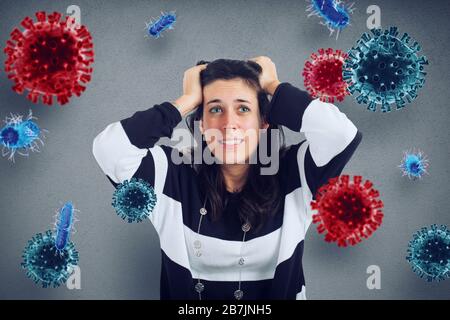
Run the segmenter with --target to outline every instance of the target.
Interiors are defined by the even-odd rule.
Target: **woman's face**
[[[200,121],[200,131],[204,134],[207,145],[213,155],[223,164],[232,164],[245,163],[256,150],[259,142],[260,133],[259,129],[266,129],[270,125],[262,121],[259,109],[256,90],[247,85],[241,78],[229,80],[217,80],[207,85],[203,89],[203,115]]]

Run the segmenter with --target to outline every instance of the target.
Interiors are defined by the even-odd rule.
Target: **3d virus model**
[[[354,245],[361,242],[362,238],[367,238],[379,227],[382,222],[383,214],[381,210],[383,207],[383,203],[379,198],[379,192],[372,188],[373,184],[367,180],[362,185],[362,176],[353,176],[353,183],[348,175],[342,175],[342,176],[330,179],[328,183],[324,185],[317,191],[316,200],[311,202],[311,209],[319,211],[312,218],[313,223],[319,223],[317,228],[319,233],[327,232],[324,239],[328,242],[337,242],[338,246],[346,247],[347,244]]]
[[[405,151],[404,154],[403,159],[399,167],[402,171],[404,176],[408,176],[410,179],[415,180],[422,177],[426,172],[427,174],[427,169],[429,165],[429,161],[424,154],[420,151],[416,151]]]
[[[58,212],[57,219],[55,224],[56,230],[55,245],[57,250],[61,251],[66,247],[69,242],[70,235],[73,224],[76,220],[75,215],[76,210],[71,202],[67,202]]]
[[[93,69],[89,67],[94,60],[94,55],[92,38],[87,28],[76,24],[74,18],[66,17],[65,21],[60,21],[62,15],[58,11],[48,15],[44,12],[36,12],[37,21],[33,22],[29,16],[20,23],[25,30],[23,32],[16,28],[12,31],[11,36],[4,51],[8,57],[5,63],[5,70],[14,82],[13,90],[21,94],[27,89],[28,93],[27,98],[35,104],[41,95],[43,104],[52,105],[54,95],[61,106],[68,103],[73,94],[79,97],[86,87],[82,85],[90,82]]]
[[[342,75],[344,62],[348,55],[339,50],[334,51],[332,48],[324,49],[323,48],[318,50],[318,54],[314,53],[310,56],[311,61],[307,60],[302,74],[304,79],[304,85],[313,98],[320,98],[321,101],[329,102],[333,103],[336,98],[339,101],[343,101],[346,95],[350,95],[347,89],[347,83],[343,81]]]
[[[152,186],[150,186],[145,180],[133,178],[131,180],[127,180],[117,186],[116,192],[114,192],[112,205],[115,209],[118,215],[129,222],[140,222],[148,218],[153,210],[156,203],[156,195]]]
[[[35,152],[39,152],[39,145],[43,145],[44,133],[48,131],[40,128],[33,120],[37,118],[32,116],[31,109],[26,119],[23,119],[23,116],[12,114],[4,120],[5,126],[0,131],[0,143],[2,146],[2,156],[7,156],[9,160],[14,161],[14,157],[16,153],[24,156],[28,156],[30,151]]]
[[[397,109],[405,107],[407,101],[409,103],[417,97],[418,91],[425,83],[424,65],[429,63],[424,56],[419,57],[417,53],[421,48],[417,42],[410,43],[411,37],[406,33],[399,39],[397,27],[390,27],[389,30],[371,29],[373,37],[367,33],[363,34],[357,45],[350,50],[344,68],[343,76],[349,85],[349,91],[353,96],[357,91],[360,95],[356,99],[359,104],[368,104],[368,109],[376,112],[377,105],[381,105],[381,112],[391,112],[390,104],[396,103]]]
[[[421,278],[425,278],[428,282],[444,280],[450,277],[450,231],[446,226],[442,225],[438,228],[434,223],[429,230],[426,226],[415,233],[411,241],[409,242],[406,259],[410,263],[412,270],[418,274]]]
[[[73,267],[77,265],[79,258],[78,254],[72,242],[68,242],[62,250],[57,249],[54,236],[51,230],[47,230],[44,234],[38,233],[29,241],[23,252],[23,261],[21,267],[27,270],[27,276],[37,283],[41,282],[42,286],[45,288],[50,286],[57,287],[66,282],[73,271]]]
[[[162,36],[162,32],[168,29],[170,29],[168,30],[174,29],[174,25],[176,21],[176,16],[175,12],[170,12],[166,13],[162,12],[160,17],[156,19],[152,18],[150,22],[146,24],[146,28],[148,35],[153,37],[157,39],[161,36]]]
[[[336,30],[336,38],[338,38],[340,31],[346,27],[350,25],[350,15],[354,12],[353,3],[347,4],[342,1],[336,0],[307,0],[308,3],[310,3],[307,7],[308,17],[313,16],[317,16],[322,19],[321,24],[325,25],[330,31],[330,37]]]

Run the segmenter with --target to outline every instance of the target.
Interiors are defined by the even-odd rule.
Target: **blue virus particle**
[[[43,234],[41,233],[36,234],[28,243],[24,250],[22,257],[23,257],[22,268],[27,269],[27,276],[32,279],[35,283],[41,282],[43,288],[52,286],[57,287],[66,282],[73,271],[73,267],[77,265],[79,258],[78,253],[71,241],[67,243],[64,249],[60,250],[57,249],[55,243],[55,237],[50,229]]]
[[[350,25],[350,15],[354,12],[353,3],[348,5],[341,1],[335,0],[307,0],[308,3],[310,3],[307,7],[308,17],[313,16],[317,16],[322,19],[321,24],[326,26],[330,32],[330,36],[336,31],[336,35],[338,39],[340,31]]]
[[[430,229],[424,227],[415,233],[411,241],[409,242],[406,259],[410,264],[413,271],[417,273],[420,277],[425,279],[430,282],[444,280],[450,277],[450,231],[445,225],[441,225],[438,229],[437,225],[433,224]]]
[[[70,233],[71,233],[72,226],[75,220],[75,212],[76,210],[71,202],[67,202],[58,212],[57,217],[56,224],[55,222],[56,232],[55,245],[57,250],[61,251],[66,247],[69,242]]]
[[[112,205],[115,209],[118,215],[129,222],[140,222],[149,217],[156,203],[156,195],[152,186],[150,186],[145,180],[133,178],[131,180],[127,180],[117,186],[116,192],[114,192]]]
[[[35,152],[39,152],[40,145],[43,145],[44,133],[48,131],[40,128],[33,120],[37,118],[32,116],[31,109],[26,119],[23,119],[23,116],[12,114],[4,120],[5,125],[0,131],[0,143],[2,146],[2,156],[7,156],[9,160],[14,161],[15,154],[17,153],[23,156],[28,156],[30,151]]]
[[[409,103],[417,97],[419,88],[423,87],[425,79],[424,65],[429,64],[425,56],[418,56],[417,52],[422,49],[416,40],[411,44],[411,37],[406,33],[399,39],[397,27],[390,27],[389,30],[371,29],[373,37],[365,32],[358,41],[356,46],[349,50],[343,73],[343,78],[349,85],[348,89],[353,96],[356,92],[361,93],[356,99],[359,104],[367,104],[369,110],[376,111],[377,105],[381,105],[381,112],[391,112],[390,104],[396,103],[397,109],[405,107],[406,103],[404,99]]]
[[[410,179],[415,180],[418,178],[422,178],[423,175],[427,173],[427,168],[429,165],[429,161],[424,154],[420,150],[416,151],[405,151],[403,157],[401,164],[399,166],[403,173],[403,176],[408,176]]]
[[[174,25],[176,21],[176,16],[175,12],[169,12],[167,13],[161,12],[161,16],[156,19],[152,18],[150,22],[146,24],[146,30],[149,36],[151,36],[157,39],[161,36],[162,36],[162,32],[168,29],[170,29],[168,30],[174,29]]]

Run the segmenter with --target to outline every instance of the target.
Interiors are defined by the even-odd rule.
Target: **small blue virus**
[[[71,202],[68,202],[58,211],[57,220],[55,224],[56,230],[56,236],[55,243],[56,249],[60,251],[64,249],[67,245],[69,243],[69,239],[73,223],[75,220],[75,212],[76,210]]]
[[[129,222],[140,222],[149,217],[151,212],[152,212],[156,203],[156,195],[152,186],[150,186],[145,180],[133,178],[131,180],[127,180],[117,186],[116,192],[114,192],[112,205],[115,209],[118,215]]]
[[[326,26],[330,31],[330,36],[336,31],[337,39],[341,30],[350,25],[350,14],[354,12],[353,3],[348,5],[338,0],[306,0],[310,3],[307,7],[308,17],[313,16],[313,15],[322,18],[321,24]]]
[[[157,39],[161,36],[162,36],[162,32],[168,29],[174,29],[174,25],[176,21],[176,16],[175,12],[170,12],[166,13],[162,12],[160,17],[156,19],[152,17],[151,21],[148,23],[146,23],[146,28],[148,35],[153,37]]]
[[[417,273],[421,278],[425,278],[428,282],[444,280],[450,277],[450,231],[445,225],[441,225],[438,229],[437,225],[433,224],[429,230],[426,226],[414,234],[412,240],[409,242],[406,259],[411,265],[413,271]]]
[[[24,250],[22,257],[23,257],[22,268],[27,269],[27,276],[37,283],[41,282],[43,287],[45,288],[50,286],[57,287],[66,282],[73,271],[73,267],[77,265],[79,258],[78,253],[71,241],[67,243],[64,249],[60,250],[57,249],[55,243],[55,237],[50,229],[44,233],[46,234],[39,233],[34,236],[28,243]]]
[[[8,159],[14,162],[14,157],[16,152],[21,155],[28,156],[30,151],[35,152],[39,152],[39,144],[44,145],[43,141],[45,129],[40,129],[38,125],[32,120],[37,118],[32,116],[31,109],[25,121],[21,115],[16,115],[12,114],[4,120],[5,126],[0,131],[0,143],[2,146],[2,156],[8,156]]]
[[[381,112],[391,112],[390,104],[396,103],[398,110],[406,106],[405,98],[409,104],[417,97],[419,88],[423,87],[425,79],[424,65],[428,64],[427,58],[416,53],[422,49],[416,40],[410,45],[411,37],[406,33],[399,39],[397,27],[390,27],[389,30],[372,29],[373,38],[367,32],[357,41],[357,46],[349,50],[343,73],[343,78],[349,85],[348,89],[352,95],[356,92],[361,93],[356,99],[359,104],[368,104],[368,109],[376,112],[376,106],[381,104]]]
[[[418,178],[422,178],[423,175],[427,173],[427,168],[429,165],[429,161],[424,154],[420,150],[416,151],[405,151],[404,154],[403,159],[399,167],[403,171],[403,176],[407,175],[410,179],[415,180]]]

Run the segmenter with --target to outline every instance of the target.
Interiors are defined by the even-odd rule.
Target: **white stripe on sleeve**
[[[304,112],[302,120],[302,127],[300,131],[305,133],[305,136],[309,143],[311,156],[318,167],[324,166],[333,158],[340,153],[349,145],[356,135],[357,129],[354,124],[350,121],[344,113],[340,112],[336,106],[330,103],[323,102],[318,99],[311,102]]]
[[[135,173],[139,167],[142,160],[146,155],[148,151],[147,149],[139,149],[131,143],[120,122],[116,122],[109,125],[99,134],[95,137],[93,144],[93,154],[102,171],[116,183],[121,183],[126,180],[129,180]]]

